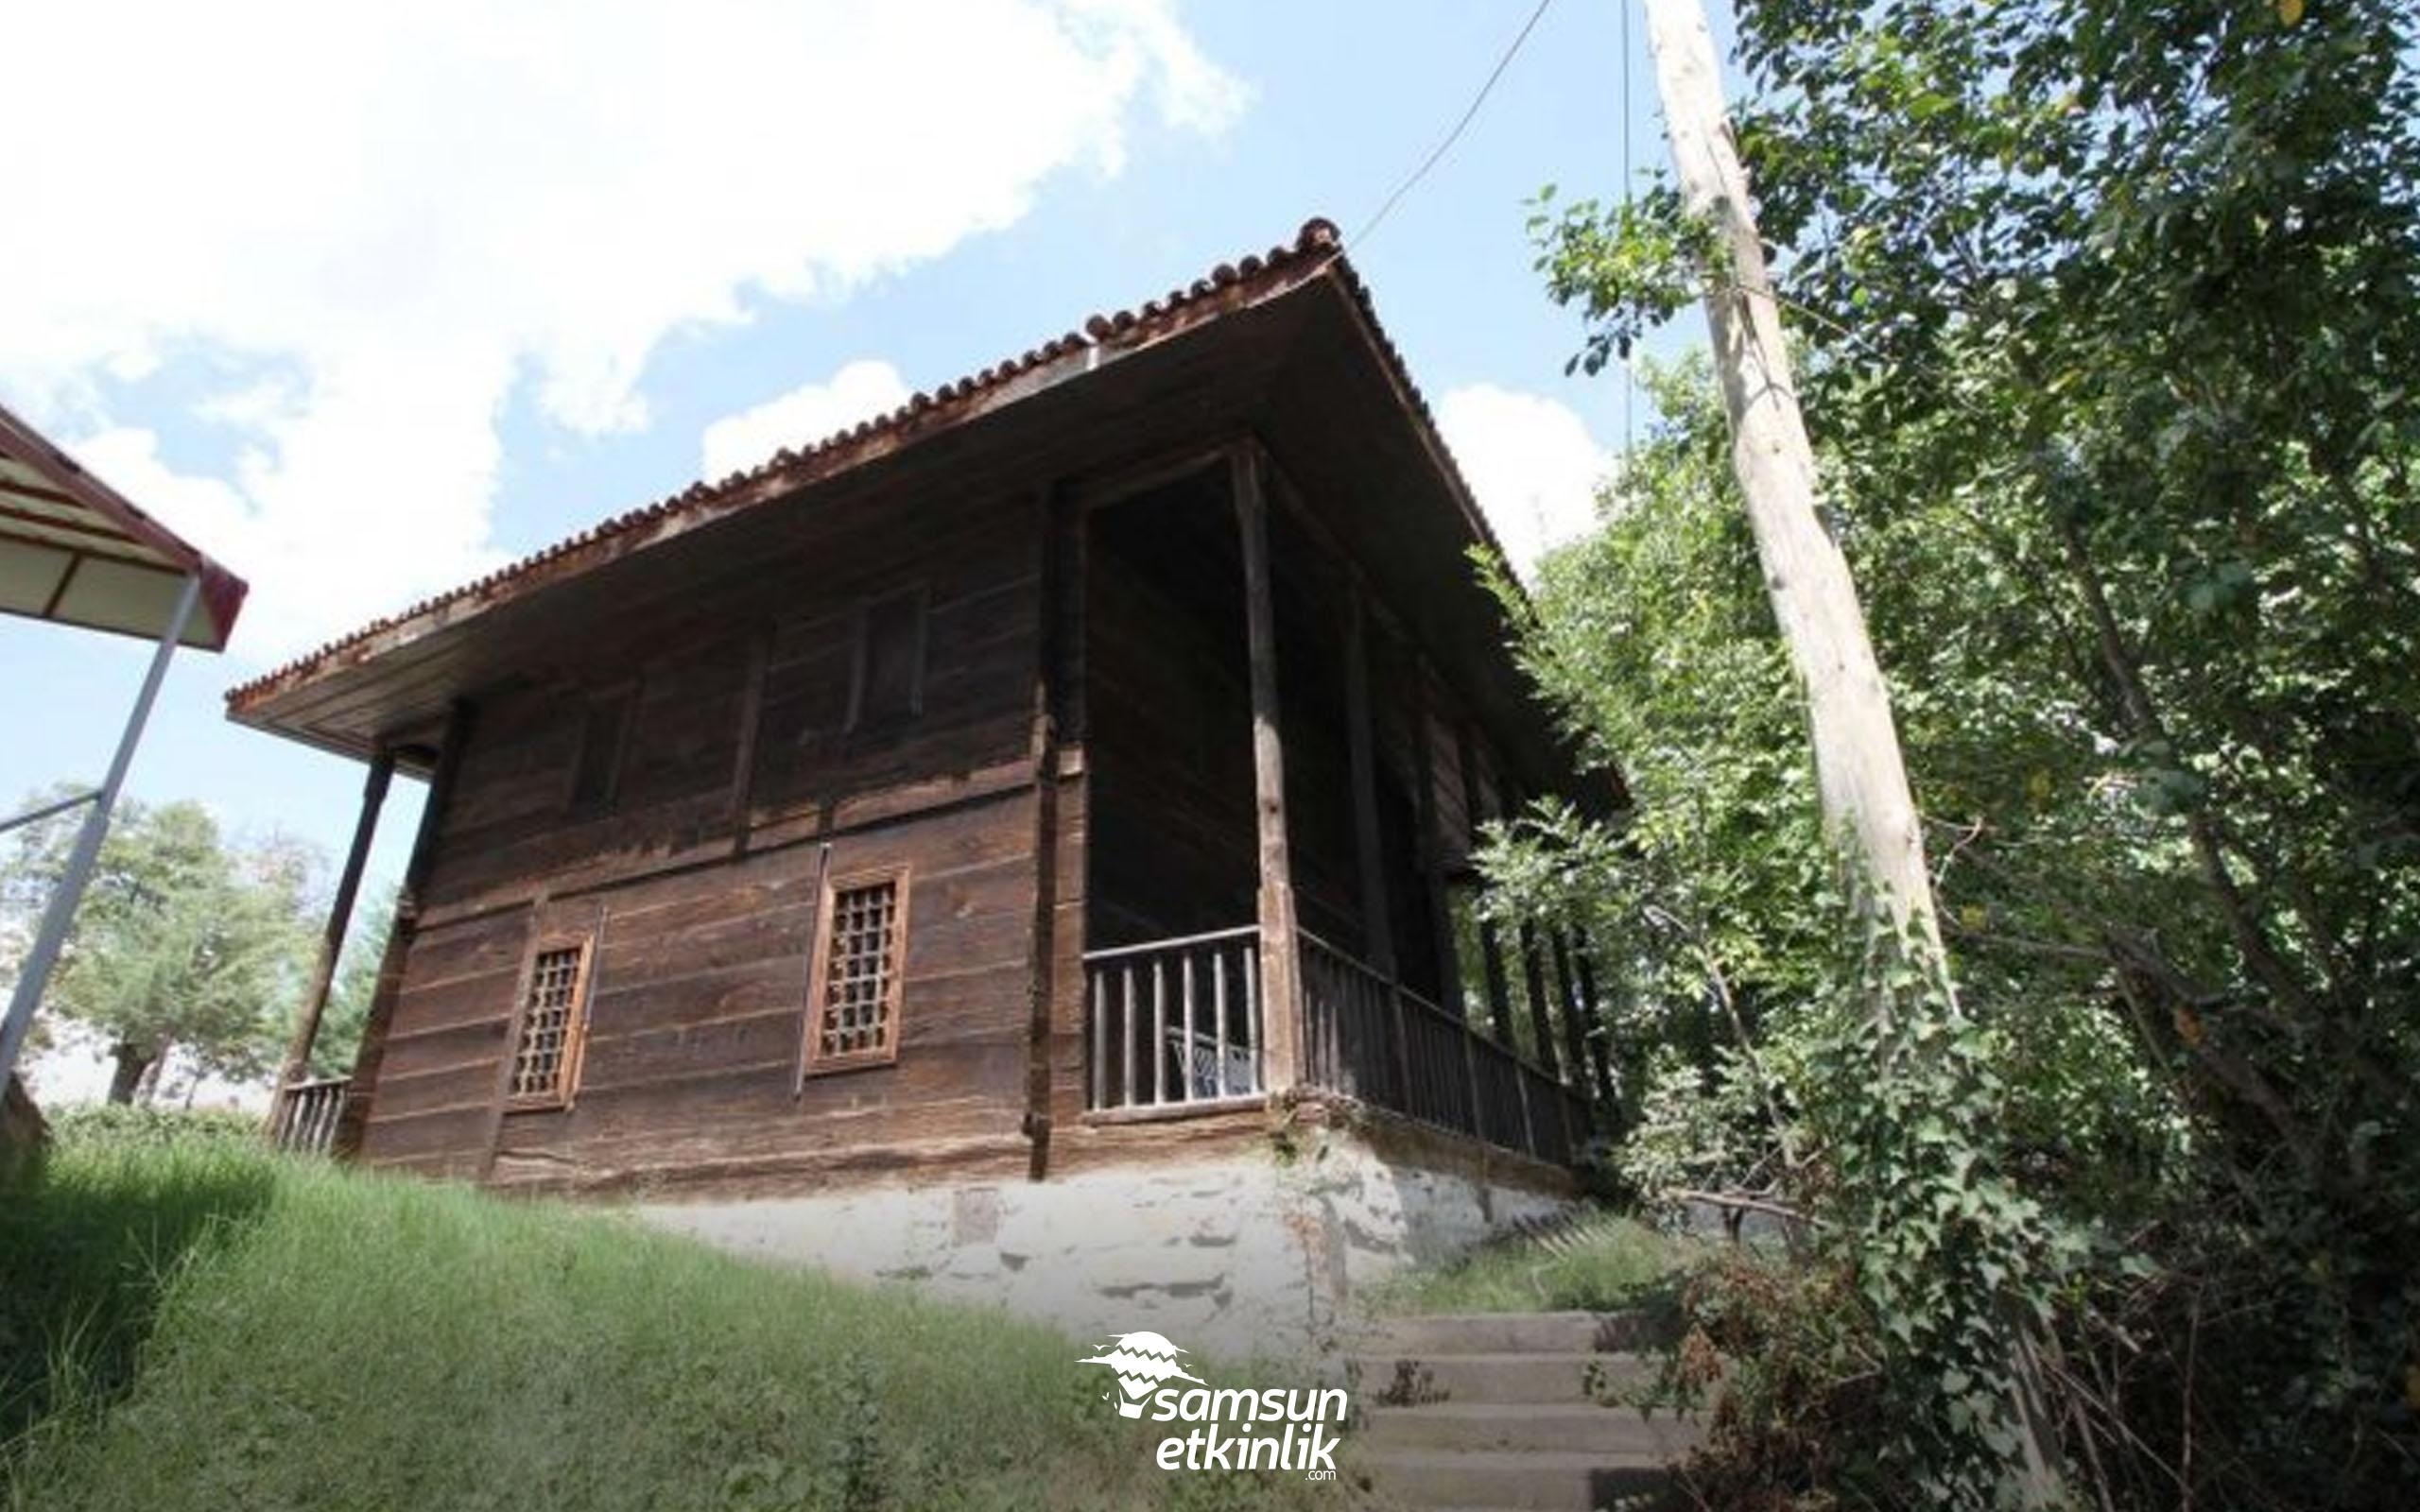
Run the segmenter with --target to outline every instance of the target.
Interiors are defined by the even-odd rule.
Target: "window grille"
[[[513,1102],[531,1105],[555,1105],[568,1101],[576,1076],[580,1015],[588,953],[586,941],[540,950],[533,959],[516,1047],[511,1091]]]
[[[899,874],[836,885],[829,898],[810,1057],[812,1062],[826,1064],[891,1059],[895,1053],[905,921],[905,878]]]

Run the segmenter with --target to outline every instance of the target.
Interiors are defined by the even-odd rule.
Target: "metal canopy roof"
[[[86,810],[16,978],[0,1028],[0,1083],[9,1081],[89,880],[133,754],[178,644],[221,651],[239,613],[248,586],[90,473],[5,407],[0,407],[0,612],[142,637],[156,644],[150,663],[104,779],[95,791],[9,818],[0,831],[79,805]]]
[[[167,631],[187,576],[200,579],[199,611],[187,619],[182,644],[208,650],[223,650],[247,593],[247,583],[187,543],[60,450],[7,408],[0,406],[0,612],[156,640]]]

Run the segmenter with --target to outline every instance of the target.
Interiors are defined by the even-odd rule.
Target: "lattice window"
[[[541,948],[532,960],[517,1040],[510,1092],[512,1102],[527,1106],[553,1106],[568,1102],[577,1075],[589,946],[585,939]]]
[[[828,894],[817,984],[816,1011],[810,1032],[810,1063],[827,1065],[890,1060],[895,1056],[907,902],[907,880],[904,872],[839,881]]]

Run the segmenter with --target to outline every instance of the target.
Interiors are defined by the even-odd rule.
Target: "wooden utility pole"
[[[1825,832],[1846,841],[1896,923],[1917,934],[1948,983],[1923,840],[1887,692],[1844,558],[1818,515],[1816,463],[1802,416],[1743,166],[1737,155],[1701,0],[1642,0],[1684,206],[1715,227],[1728,269],[1710,283],[1705,301],[1716,364],[1733,433],[1733,457],[1775,616],[1806,692]],[[2013,1395],[2029,1507],[2064,1505],[2062,1476],[2031,1325],[2012,1317],[2006,1329],[2016,1385]]]
[[[1710,285],[1705,301],[1714,353],[1733,434],[1733,458],[1776,619],[1806,691],[1823,815],[1828,834],[1850,842],[1896,924],[1912,929],[1941,960],[1941,941],[1918,816],[1912,801],[1888,696],[1844,558],[1817,513],[1817,472],[1751,207],[1749,187],[1727,120],[1716,56],[1699,0],[1643,0],[1684,205],[1717,229],[1729,268]]]

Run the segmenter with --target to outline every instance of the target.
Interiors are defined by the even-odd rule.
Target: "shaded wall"
[[[631,1184],[660,1173],[865,1160],[952,1139],[1020,1143],[1033,916],[1035,814],[1028,736],[1039,598],[1029,496],[942,499],[847,520],[735,582],[701,588],[687,622],[600,627],[593,662],[543,669],[479,699],[373,1085],[362,1154],[371,1162],[553,1185]],[[798,1079],[825,845],[832,875],[899,864],[910,868],[896,1062]],[[522,973],[538,939],[567,931],[595,936],[585,1060],[568,1108],[507,1111],[503,1100]],[[923,594],[926,641],[921,713],[875,727],[848,726],[862,603],[906,590]],[[572,775],[596,698],[622,693],[631,701],[614,800],[594,815],[572,803]]]

